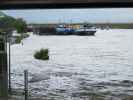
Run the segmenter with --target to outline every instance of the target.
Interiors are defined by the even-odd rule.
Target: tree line
[[[15,30],[17,30],[18,33],[22,33],[26,32],[27,26],[26,20],[25,22],[22,18],[15,18],[7,15],[2,12],[0,12],[0,31],[6,31],[4,32]]]

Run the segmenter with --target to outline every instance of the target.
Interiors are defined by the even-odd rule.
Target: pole
[[[28,100],[28,71],[26,70],[24,70],[24,86],[25,96],[25,100]]]
[[[8,69],[7,62],[7,52],[6,45],[7,47],[6,42],[7,44],[6,39],[6,35],[1,33],[0,34],[0,100],[7,100],[8,94],[8,71],[7,67]]]
[[[9,41],[9,59],[8,57],[9,61],[9,69],[8,67],[9,73],[9,77],[8,75],[9,79],[9,91],[10,95],[12,91],[11,84],[11,50],[10,39]]]

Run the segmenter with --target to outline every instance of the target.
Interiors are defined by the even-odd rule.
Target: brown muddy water
[[[121,29],[112,29],[110,30],[98,30],[95,36],[40,36],[32,35],[28,38],[23,41],[23,45],[20,44],[12,45],[11,49],[12,67],[12,85],[14,89],[18,91],[23,89],[23,72],[26,68],[29,72],[29,89],[30,97],[33,100],[36,98],[41,98],[37,100],[133,100],[132,95],[133,97],[133,37],[133,30]],[[50,52],[50,61],[43,61],[34,59],[33,55],[36,51],[42,48],[48,48]]]

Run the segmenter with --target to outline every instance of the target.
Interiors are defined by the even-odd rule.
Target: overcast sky
[[[48,9],[42,10],[44,9],[28,10],[1,10],[8,15],[12,16],[16,18],[20,18],[21,17],[29,23],[50,23],[67,22],[67,23],[74,22],[72,23],[78,22],[82,22],[99,23],[108,23],[113,22],[120,23],[129,23],[133,22],[133,8],[106,8],[102,9]]]

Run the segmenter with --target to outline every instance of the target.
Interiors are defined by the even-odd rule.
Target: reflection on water
[[[24,69],[29,69],[29,76],[30,82],[29,86],[31,93],[31,95],[36,96],[40,96],[46,98],[50,98],[53,100],[88,100],[89,96],[93,94],[93,95],[101,97],[108,97],[112,96],[118,98],[121,96],[129,95],[133,94],[133,53],[133,45],[132,47],[133,39],[133,30],[123,30],[116,29],[112,30],[98,30],[95,37],[91,36],[39,36],[33,35],[27,39],[23,40],[24,45],[12,45],[11,50],[12,48],[12,62],[13,82],[14,88],[23,88],[23,76],[22,74]],[[35,51],[41,48],[49,48],[50,52],[50,61],[42,61],[34,59],[33,55]]]

